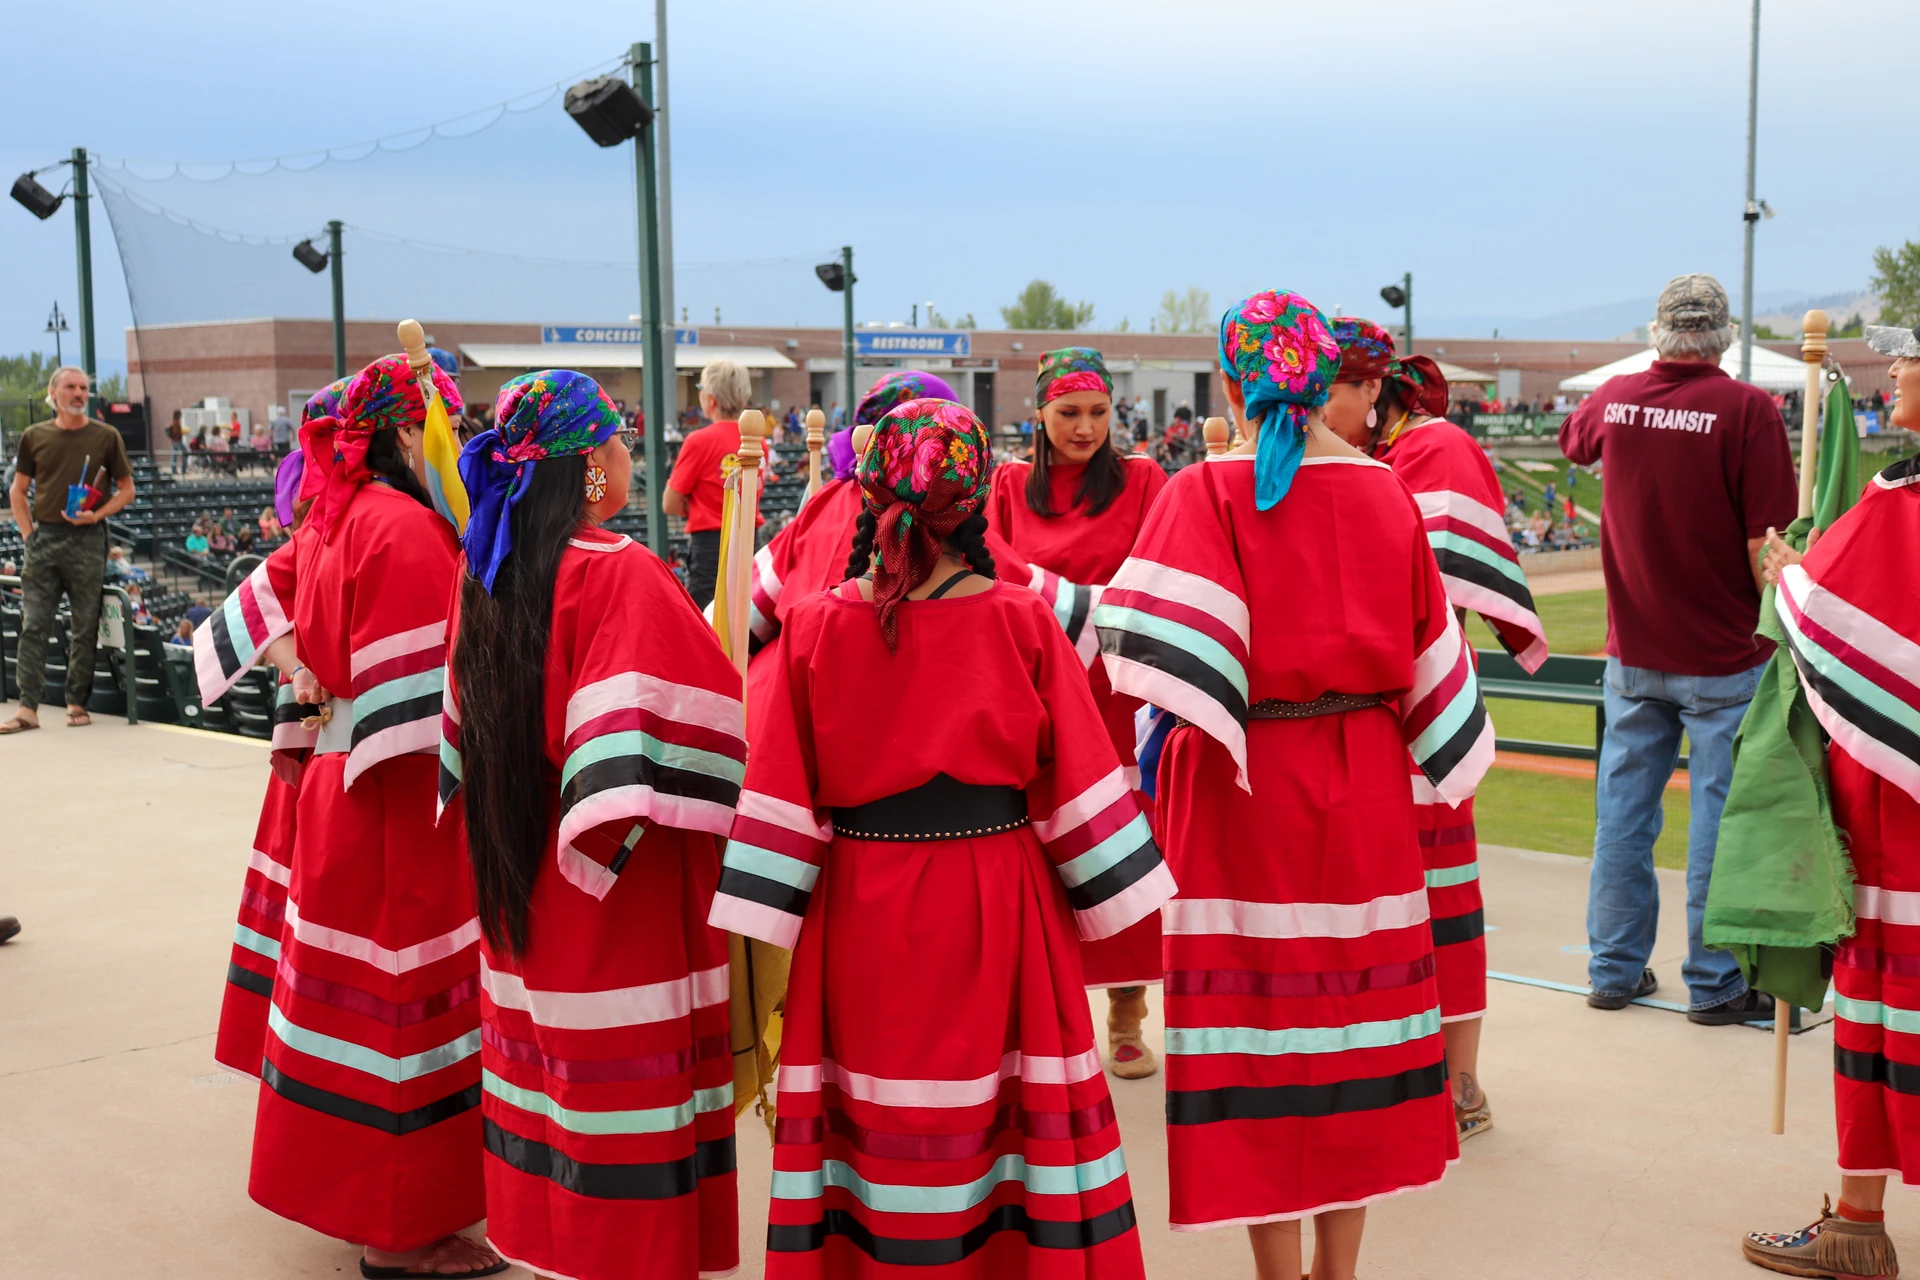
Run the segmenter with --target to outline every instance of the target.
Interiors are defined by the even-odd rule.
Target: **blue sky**
[[[1261,286],[1293,287],[1327,307],[1379,314],[1378,286],[1413,270],[1419,330],[1552,315],[1650,295],[1673,273],[1708,269],[1738,289],[1747,50],[1746,0],[1566,0],[1556,4],[1382,0],[1364,9],[1261,0],[1192,4],[1047,0],[676,3],[671,19],[676,255],[683,267],[678,294],[694,321],[837,323],[839,301],[812,281],[809,262],[841,242],[856,246],[860,320],[905,320],[914,301],[997,325],[998,309],[1035,275],[1096,306],[1096,327],[1146,324],[1163,290],[1201,284],[1222,304]],[[288,154],[392,133],[504,99],[613,58],[652,29],[643,3],[277,6],[82,2],[14,7],[10,66],[0,80],[0,177],[51,162],[78,142],[112,158],[206,160]],[[326,217],[435,243],[557,259],[631,259],[631,160],[590,146],[553,102],[469,138],[314,171],[209,183],[109,174],[147,200],[225,229],[275,237],[314,231]],[[1840,0],[1812,6],[1771,1],[1762,21],[1760,192],[1781,214],[1761,227],[1756,285],[1768,297],[1862,286],[1873,246],[1915,237],[1920,180],[1887,122],[1911,113],[1900,70],[1870,55],[1917,47],[1920,6]],[[349,260],[349,313],[495,314],[550,322],[623,320],[637,305],[623,268],[547,270],[477,258],[411,267],[367,247]],[[275,245],[240,249],[150,218],[129,252],[147,255],[150,308],[252,314],[326,296]],[[71,213],[40,224],[9,202],[0,212],[0,352],[43,348],[50,303],[74,313]],[[94,218],[102,367],[119,357],[129,304],[111,229]],[[245,263],[273,278],[265,296],[238,287]]]

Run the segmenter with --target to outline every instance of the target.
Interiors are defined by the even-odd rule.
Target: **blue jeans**
[[[1685,676],[1626,666],[1610,656],[1606,668],[1605,706],[1607,726],[1598,764],[1595,843],[1587,921],[1591,949],[1590,984],[1596,994],[1619,995],[1634,991],[1653,948],[1660,904],[1652,851],[1663,825],[1663,791],[1677,764],[1683,729],[1689,739],[1691,819],[1688,837],[1687,900],[1689,955],[1681,970],[1695,1011],[1742,996],[1747,987],[1730,952],[1706,950],[1702,941],[1702,921],[1721,817],[1731,777],[1733,741],[1765,664],[1731,676]]]

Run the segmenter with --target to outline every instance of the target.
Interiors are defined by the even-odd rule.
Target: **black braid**
[[[973,571],[981,576],[992,579],[997,576],[993,560],[985,540],[988,524],[984,513],[976,512],[953,530],[948,539],[953,548],[958,551]]]
[[[864,578],[870,567],[873,548],[877,533],[877,516],[863,506],[856,520],[856,531],[846,572],[845,579]]]

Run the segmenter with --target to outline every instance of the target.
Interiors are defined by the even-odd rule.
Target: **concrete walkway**
[[[18,914],[26,929],[0,953],[0,1274],[44,1280],[107,1276],[287,1280],[354,1275],[354,1251],[256,1208],[244,1193],[256,1085],[216,1068],[210,1054],[242,876],[267,771],[263,746],[231,737],[100,719],[81,731],[58,725],[0,742],[0,914]],[[1702,1029],[1655,1007],[1599,1014],[1572,993],[1495,981],[1481,1064],[1498,1119],[1438,1190],[1388,1201],[1372,1210],[1360,1274],[1433,1280],[1758,1277],[1736,1251],[1740,1230],[1804,1225],[1834,1182],[1829,1029],[1794,1039],[1787,1136],[1767,1134],[1770,1037],[1746,1028]],[[1493,970],[1576,985],[1584,982],[1585,861],[1483,847]],[[1167,1232],[1161,1080],[1113,1081],[1151,1276],[1196,1280],[1251,1275],[1243,1232]],[[770,1156],[757,1120],[747,1116],[739,1129],[744,1276],[759,1276]],[[1665,998],[1685,1001],[1677,977],[1684,946],[1679,875],[1661,871],[1668,913],[1654,961]],[[1920,1258],[1920,1212],[1896,1195],[1889,1216],[1895,1239]],[[1150,1041],[1160,1044],[1157,991]]]

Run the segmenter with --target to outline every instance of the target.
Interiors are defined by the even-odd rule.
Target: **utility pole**
[[[670,124],[668,70],[668,0],[656,0],[655,65],[655,116],[651,129],[657,136],[658,161],[660,286],[661,310],[670,333],[669,352],[678,345],[673,322],[675,314],[675,281],[672,220],[672,192],[670,170]],[[673,407],[677,413],[677,371],[670,375]]]
[[[859,394],[856,388],[856,378],[853,287],[855,282],[853,267],[853,251],[850,245],[842,248],[842,264],[844,272],[844,325],[843,329],[846,382],[846,392],[844,426],[852,427],[855,407]]]
[[[81,366],[88,376],[90,385],[97,386],[97,369],[91,261],[88,168],[86,149],[77,147],[72,152],[73,183],[79,300],[78,305],[81,351]],[[99,395],[91,393],[87,412],[95,413]]]
[[[1403,305],[1405,344],[1408,355],[1414,354],[1414,336],[1412,316],[1412,283],[1411,272],[1403,274],[1403,286],[1405,301]]]
[[[1757,85],[1759,54],[1760,0],[1752,0],[1745,200],[1743,215],[1744,224],[1743,289],[1741,320],[1740,380],[1750,382],[1752,375],[1753,323],[1753,291],[1755,230],[1762,213],[1756,201],[1757,101]],[[1817,410],[1817,406],[1808,406],[1809,411]]]
[[[344,296],[342,254],[342,240],[343,222],[331,219],[328,223],[330,280],[331,288],[334,377],[338,380],[347,376],[347,367],[344,326]]]
[[[662,504],[665,487],[664,428],[668,411],[666,389],[675,367],[672,344],[663,341],[662,322],[669,326],[666,337],[671,338],[671,316],[663,311],[661,247],[659,237],[660,208],[655,130],[647,127],[635,140],[636,191],[639,214],[641,303],[643,350],[643,405],[645,417],[644,452],[647,470],[647,535],[649,547],[664,560],[668,554],[665,511]],[[630,49],[631,80],[642,101],[653,107],[652,52],[648,43],[635,43]]]

